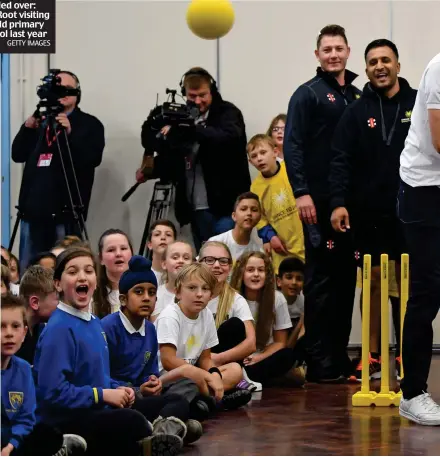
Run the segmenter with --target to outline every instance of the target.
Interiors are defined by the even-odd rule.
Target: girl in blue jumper
[[[112,378],[123,384],[133,386],[137,394],[133,408],[143,413],[147,419],[153,423],[153,436],[160,434],[167,443],[177,454],[182,448],[184,438],[186,443],[193,442],[201,436],[201,425],[196,421],[192,420],[188,421],[190,408],[187,400],[182,396],[174,394],[161,395],[162,389],[162,380],[159,376],[158,359],[158,344],[155,326],[148,320],[155,307],[157,290],[157,279],[151,268],[151,262],[142,256],[133,256],[128,265],[129,269],[123,273],[119,282],[121,309],[116,313],[107,316],[101,321],[106,334],[110,355],[110,370]],[[166,375],[165,382],[181,378],[183,374],[177,370]]]
[[[65,251],[58,257],[54,275],[55,282],[61,301],[42,333],[39,340],[34,361],[34,369],[37,397],[37,413],[43,422],[58,428],[65,433],[75,433],[84,437],[87,442],[89,455],[139,455],[142,450],[150,456],[152,441],[146,438],[151,434],[151,429],[145,417],[139,412],[131,409],[135,399],[135,394],[132,388],[121,386],[110,377],[108,347],[105,334],[99,320],[88,312],[90,300],[96,287],[96,264],[92,252],[83,248],[73,247]]]

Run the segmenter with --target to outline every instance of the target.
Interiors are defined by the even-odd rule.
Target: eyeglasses
[[[226,257],[222,257],[218,258],[216,257],[208,256],[203,258],[199,261],[206,263],[208,265],[214,265],[217,260],[221,266],[226,266],[230,264],[231,262],[231,260],[230,259]]]
[[[276,126],[272,128],[273,133],[274,132],[283,131],[285,130],[285,126]]]

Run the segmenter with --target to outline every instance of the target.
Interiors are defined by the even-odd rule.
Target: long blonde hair
[[[263,259],[265,266],[265,283],[259,294],[256,324],[256,335],[257,349],[264,349],[270,337],[275,319],[275,275],[271,260],[266,254],[258,251],[253,251],[249,252],[245,252],[237,261],[234,267],[231,280],[231,286],[237,290],[242,295],[246,298],[246,287],[243,281],[244,273],[249,259],[253,257]]]
[[[235,296],[237,292],[231,287],[226,280],[223,285],[219,295],[219,299],[217,311],[215,319],[216,328],[218,329],[220,326],[226,319],[231,309]],[[199,254],[199,261],[203,258],[203,254],[206,248],[211,246],[223,248],[227,254],[230,260],[230,264],[232,264],[232,255],[227,245],[221,242],[215,241],[207,241],[201,248]]]

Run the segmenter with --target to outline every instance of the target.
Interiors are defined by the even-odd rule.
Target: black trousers
[[[410,399],[421,394],[426,391],[432,356],[433,336],[433,329],[432,324],[439,311],[440,303],[440,187],[423,187],[413,188],[402,182],[398,197],[398,214],[404,225],[405,236],[408,249],[410,264],[410,293],[404,322],[403,337],[403,353],[404,377],[401,386],[404,398]]]
[[[350,335],[356,282],[356,262],[352,235],[350,232],[342,233],[335,232],[331,226],[329,207],[326,202],[315,202],[317,212],[318,224],[312,225],[304,224],[304,231],[306,258],[304,291],[305,301],[305,311],[304,320],[306,332],[305,340],[309,378],[325,378],[348,374],[351,368],[347,352]]]
[[[262,361],[254,365],[244,367],[243,362],[237,361],[245,370],[251,380],[259,382],[263,384],[268,382],[270,379],[284,375],[291,369],[298,358],[296,354],[298,350],[294,349],[285,348],[278,351]],[[213,352],[218,353],[226,351],[240,344],[246,337],[246,333],[244,323],[238,317],[233,317],[221,324],[218,330],[218,334],[219,344],[210,350]]]
[[[41,423],[34,426],[34,428],[30,434],[25,437],[22,444],[18,448],[12,451],[11,455],[34,456],[47,456],[54,455],[61,447],[63,443],[63,435],[57,430],[51,427]],[[2,449],[9,444],[10,436],[6,433],[1,436],[1,445]]]
[[[224,352],[233,348],[242,342],[246,339],[246,333],[245,326],[243,321],[236,317],[232,317],[224,322],[220,325],[217,331],[218,336],[219,344],[211,349],[211,352],[216,353],[220,353]]]
[[[151,429],[146,419],[142,413],[133,409],[109,409],[90,410],[80,414],[70,421],[59,426],[63,433],[71,433],[80,435],[87,441],[87,455],[97,455],[102,456],[119,455],[132,456],[139,455],[140,448],[137,442],[151,435]]]
[[[152,423],[156,418],[160,416],[164,418],[173,416],[185,422],[189,419],[189,403],[184,397],[174,394],[170,394],[168,395],[151,396],[140,398],[136,398],[133,409],[142,413],[147,420]]]
[[[244,367],[249,378],[264,385],[268,383],[271,379],[282,376],[288,372],[293,366],[297,359],[296,353],[295,349],[289,348],[283,348],[261,361],[254,365],[246,366]]]

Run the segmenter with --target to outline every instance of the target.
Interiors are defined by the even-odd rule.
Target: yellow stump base
[[[352,405],[362,407],[372,406],[385,407],[394,406],[398,407],[399,406],[402,394],[400,390],[398,393],[393,392],[383,393],[379,393],[372,391],[368,393],[364,393],[360,392],[355,393],[352,397]]]

